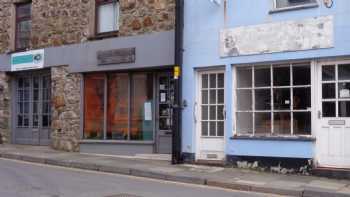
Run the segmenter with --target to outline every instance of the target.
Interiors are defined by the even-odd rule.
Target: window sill
[[[319,7],[318,3],[311,3],[309,4],[296,6],[281,8],[275,8],[269,11],[269,14],[280,13],[280,12],[291,11],[299,10],[303,9],[307,9]]]
[[[26,52],[32,50],[28,48],[25,49],[16,49],[5,51],[7,52],[5,53],[10,55],[15,53]]]
[[[119,31],[112,31],[114,32],[99,33],[93,36],[89,37],[88,36],[88,40],[92,41],[95,40],[100,40],[109,38],[118,37],[119,35]]]
[[[82,144],[124,144],[145,145],[146,143],[146,145],[150,144],[148,145],[153,145],[154,143],[154,141],[128,141],[124,140],[126,141],[120,140],[80,140],[79,143]]]
[[[316,138],[312,136],[269,136],[265,135],[260,136],[246,135],[235,135],[229,139],[234,140],[238,140],[236,139],[243,140],[254,140],[271,141],[308,141],[312,142],[316,141]]]

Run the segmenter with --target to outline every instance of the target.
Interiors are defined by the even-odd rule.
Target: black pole
[[[182,139],[181,130],[181,123],[182,97],[181,93],[182,83],[182,77],[181,77],[183,58],[183,34],[184,16],[183,11],[184,13],[184,0],[176,0],[176,4],[175,39],[175,66],[180,67],[180,75],[175,81],[175,89],[173,113],[173,120],[172,153],[172,164],[177,164],[182,163],[181,150],[181,143]]]

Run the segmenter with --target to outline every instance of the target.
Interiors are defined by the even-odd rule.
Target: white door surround
[[[196,90],[196,102],[194,106],[194,119],[196,123],[196,160],[202,160],[223,161],[225,158],[225,110],[225,75],[224,70],[217,69],[219,70],[201,71],[197,72],[196,79],[197,77]]]
[[[317,117],[316,121],[317,129],[315,133],[316,135],[316,163],[317,167],[344,168],[350,168],[350,61],[336,61],[332,62],[328,61],[329,62],[317,62]]]

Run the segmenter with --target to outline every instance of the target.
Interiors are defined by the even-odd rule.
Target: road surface
[[[129,176],[87,171],[42,165],[3,159],[0,159],[0,196],[3,197],[197,197],[255,197],[272,196],[272,195],[242,192],[209,187],[187,184],[176,183]]]

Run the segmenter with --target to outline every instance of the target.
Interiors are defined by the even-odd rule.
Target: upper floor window
[[[308,5],[312,5],[317,4],[317,0],[275,0],[275,7],[276,9],[285,8],[301,6]]]
[[[96,29],[97,33],[106,33],[111,32],[118,31],[119,27],[118,21],[119,19],[119,4],[118,0],[96,0]]]
[[[16,4],[16,27],[15,46],[16,50],[18,50],[25,49],[29,47],[31,32],[31,23],[32,25],[31,16],[31,3],[24,3],[20,4]]]

